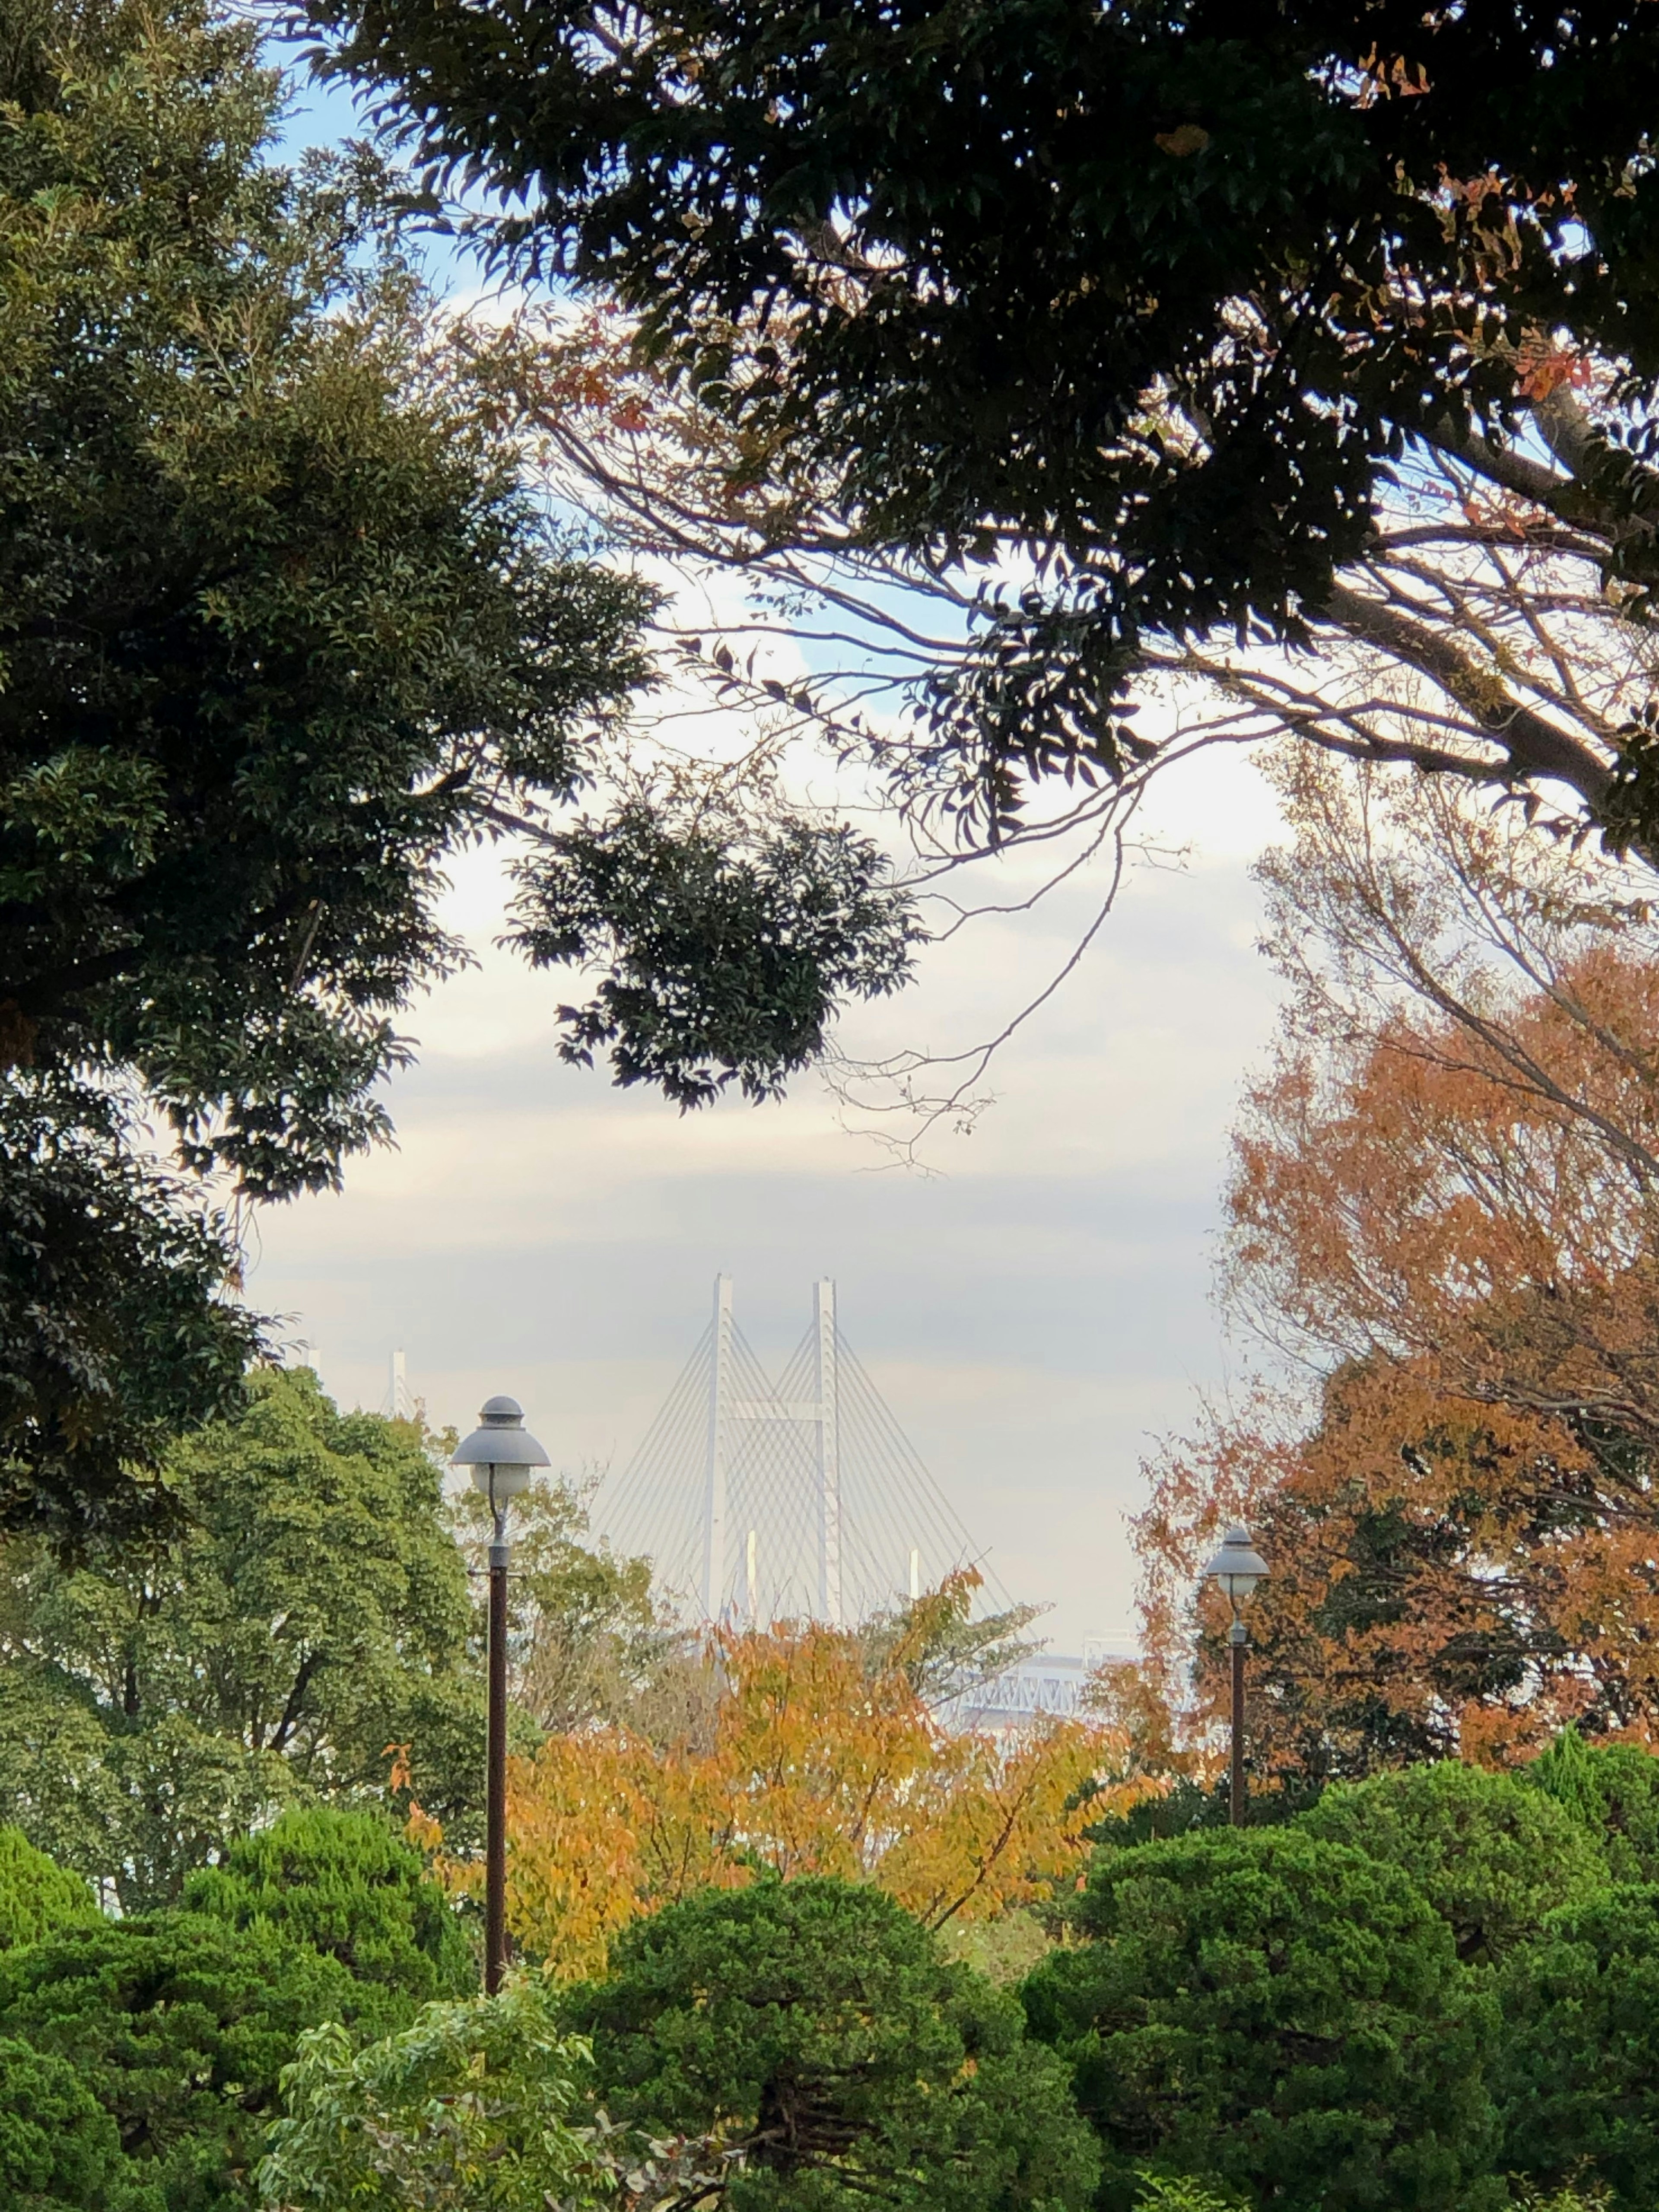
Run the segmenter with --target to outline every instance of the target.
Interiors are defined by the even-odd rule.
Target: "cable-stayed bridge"
[[[981,1563],[979,1552],[837,1326],[834,1282],[817,1282],[807,1331],[780,1374],[769,1376],[734,1318],[731,1278],[716,1278],[711,1316],[696,1348],[634,1456],[598,1493],[591,1524],[617,1550],[653,1559],[659,1584],[694,1617],[736,1624],[811,1618],[836,1626],[849,1626],[939,1584],[949,1572]],[[1009,1601],[988,1574],[981,1597],[996,1607]]]

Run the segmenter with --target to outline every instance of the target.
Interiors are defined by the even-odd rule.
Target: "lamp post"
[[[1229,1631],[1231,1665],[1231,1733],[1230,1779],[1230,1820],[1232,1826],[1243,1826],[1246,1812],[1244,1761],[1244,1678],[1247,1632],[1240,1608],[1269,1571],[1264,1559],[1253,1547],[1245,1526],[1237,1522],[1228,1529],[1220,1547],[1204,1570],[1205,1577],[1217,1580],[1227,1593],[1233,1616]]]
[[[480,1409],[480,1425],[457,1448],[451,1464],[470,1468],[474,1486],[489,1499],[494,1532],[489,1552],[488,1688],[486,1766],[486,1850],[485,1991],[492,1996],[499,1990],[506,1960],[505,1898],[507,1580],[510,1551],[506,1523],[508,1502],[529,1487],[532,1469],[550,1464],[546,1452],[524,1428],[522,1409],[512,1397],[495,1396]]]

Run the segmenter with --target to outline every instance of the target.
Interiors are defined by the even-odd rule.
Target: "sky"
[[[868,1137],[848,1132],[824,1086],[808,1077],[784,1103],[757,1109],[732,1100],[691,1116],[558,1060],[555,1008],[571,987],[495,948],[504,898],[497,855],[473,853],[455,864],[446,920],[468,939],[479,964],[434,992],[401,1025],[418,1039],[419,1063],[387,1086],[398,1147],[351,1164],[344,1192],[264,1212],[255,1228],[248,1296],[309,1348],[327,1389],[344,1404],[382,1405],[394,1347],[433,1423],[469,1428],[484,1396],[511,1391],[557,1467],[573,1474],[623,1468],[704,1328],[715,1273],[732,1275],[738,1320],[763,1361],[780,1367],[807,1326],[815,1278],[836,1279],[842,1328],[1005,1589],[1053,1608],[1043,1626],[1055,1650],[1132,1647],[1135,1571],[1126,1522],[1142,1495],[1141,1461],[1160,1435],[1181,1430],[1234,1361],[1209,1296],[1228,1125],[1241,1084],[1272,1037],[1276,983],[1255,947],[1261,914],[1248,866],[1276,830],[1271,795],[1245,760],[1225,752],[1169,773],[1140,827],[1149,843],[1188,849],[1135,866],[1085,966],[1001,1054],[988,1080],[997,1101],[969,1136],[935,1135],[921,1170],[894,1166]],[[994,1026],[1056,967],[1092,910],[1085,885],[1033,915],[994,920],[924,955],[919,980],[898,1001],[853,1016],[842,1040],[854,1051],[962,1045]],[[290,129],[297,143],[350,127],[340,96],[304,98]]]

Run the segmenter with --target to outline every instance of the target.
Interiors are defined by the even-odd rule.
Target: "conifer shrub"
[[[1659,2165],[1659,1887],[1620,1886],[1553,1915],[1539,1937],[1507,1962],[1500,1984],[1504,2036],[1495,2049],[1492,2072],[1502,2128],[1502,2160],[1506,2168],[1545,2190],[1600,2182],[1631,2212],[1653,2205]]]
[[[133,2212],[225,2212],[247,2204],[247,2179],[276,2104],[278,2077],[307,2028],[335,2020],[362,2036],[403,2026],[414,2008],[396,1992],[356,1980],[339,1961],[258,1929],[240,1930],[203,1915],[173,1911],[143,1921],[99,1921],[0,1954],[0,2038],[29,2047],[60,2082],[62,2068],[70,2069],[92,2103],[113,2123],[123,2158],[119,2188],[110,2188],[108,2205]],[[101,2122],[91,2124],[97,2141],[106,2140]]]
[[[1450,1928],[1459,1958],[1467,1964],[1490,1965],[1539,1933],[1550,1913],[1608,1887],[1607,1858],[1601,1839],[1553,1798],[1516,1777],[1449,1760],[1395,1770],[1356,1784],[1334,1784],[1295,1823],[1305,1833],[1362,1850],[1405,1873]]]
[[[1098,1855],[1074,1917],[1083,1942],[1052,1954],[1023,1986],[1031,2030],[1070,2063],[1079,2110],[1096,2129],[1105,2152],[1103,2212],[1130,2212],[1147,2166],[1285,2212],[1421,2212],[1432,2206],[1475,2212],[1504,2198],[1489,2170],[1496,2126],[1481,2063],[1497,2019],[1490,1996],[1457,1959],[1450,1929],[1402,1872],[1350,1846],[1283,1826],[1265,1831],[1212,1831]]]
[[[477,1978],[471,1946],[443,1891],[428,1876],[419,1854],[375,1814],[316,1807],[290,1808],[264,1830],[235,1839],[221,1866],[198,1871],[185,1882],[185,1908],[243,1929],[267,1929],[337,1960],[357,1978],[400,1992],[416,2003],[471,1992]]]
[[[33,1942],[64,1929],[99,1919],[99,1908],[88,1885],[76,1875],[58,1866],[46,1854],[34,1848],[17,1828],[0,1825],[0,1951]]]
[[[743,2159],[726,2185],[727,2212],[859,2212],[872,2202],[920,2212],[1084,2212],[1098,2173],[1098,2154],[1072,2107],[1062,2065],[1026,2039],[1018,2001],[963,1966],[943,1961],[928,1931],[879,1890],[823,1876],[697,1893],[628,1928],[617,1941],[607,1979],[572,1992],[566,2016],[592,2044],[596,2084],[605,2109],[653,2137],[702,2137],[713,2130]]]

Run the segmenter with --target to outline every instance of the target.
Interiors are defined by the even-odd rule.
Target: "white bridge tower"
[[[617,1548],[652,1558],[660,1583],[702,1620],[755,1622],[809,1617],[839,1628],[914,1596],[956,1569],[981,1564],[975,1547],[849,1347],[838,1325],[835,1282],[825,1278],[814,1285],[812,1321],[796,1352],[775,1381],[763,1370],[735,1322],[732,1279],[716,1277],[710,1322],[699,1346],[630,1463],[602,1487],[592,1516],[594,1528]],[[988,1601],[1003,1605],[1006,1595],[987,1577]]]

